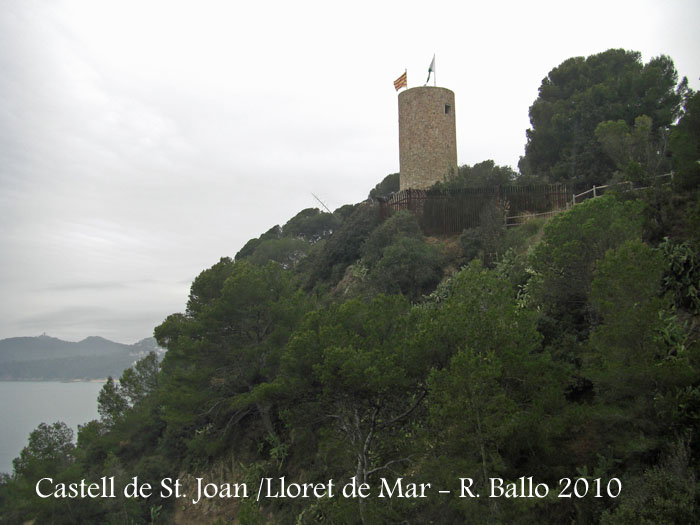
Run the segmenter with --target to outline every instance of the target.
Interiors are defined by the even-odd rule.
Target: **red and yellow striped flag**
[[[401,87],[407,87],[407,72],[405,71],[401,76],[394,81],[394,85],[397,92]]]

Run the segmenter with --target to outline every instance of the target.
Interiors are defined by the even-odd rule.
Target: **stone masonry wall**
[[[443,180],[452,173],[456,174],[457,170],[456,133],[454,93],[447,88],[425,86],[408,89],[398,95],[399,113],[400,179],[400,189],[427,189],[436,182]]]

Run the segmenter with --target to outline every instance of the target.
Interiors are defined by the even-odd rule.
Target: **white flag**
[[[426,85],[427,84],[430,78],[431,73],[434,73],[435,71],[435,54],[432,59],[431,63],[429,67],[428,77],[426,81]]]

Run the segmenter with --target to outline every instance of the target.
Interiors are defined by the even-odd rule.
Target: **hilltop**
[[[224,257],[194,278],[184,310],[169,315],[154,331],[158,344],[168,350],[161,364],[151,354],[105,385],[98,398],[99,419],[80,427],[76,445],[66,425],[40,426],[30,436],[11,477],[0,483],[0,510],[5,521],[177,523],[614,523],[694,523],[700,507],[700,329],[700,95],[687,90],[667,56],[642,64],[638,53],[613,50],[590,57],[569,59],[546,76],[531,110],[532,126],[519,173],[488,161],[464,167],[442,184],[446,190],[539,183],[604,186],[549,218],[533,217],[516,227],[505,225],[507,202],[497,199],[483,206],[477,221],[455,236],[427,236],[418,213],[397,209],[382,217],[377,202],[398,189],[395,174],[379,182],[366,201],[326,213],[310,208],[248,242],[234,257]],[[35,481],[44,477],[71,483],[113,476],[119,491],[135,478],[156,488],[167,478],[180,480],[188,499],[155,492],[149,498],[78,499],[38,498]],[[292,483],[367,484],[370,497],[254,498],[264,478]],[[249,498],[209,498],[193,503],[198,478],[222,489],[235,482],[249,487]],[[426,498],[377,497],[384,480],[393,488],[399,481],[432,484]],[[507,497],[459,497],[462,480],[474,481],[475,492],[488,496],[492,479],[509,488]],[[512,495],[531,478],[548,497]]]
[[[90,336],[78,342],[71,342],[45,335],[34,337],[17,337],[0,340],[0,380],[78,380],[103,379],[109,376],[118,376],[137,361],[152,351],[163,353],[158,347],[154,338],[147,338],[130,345],[114,342],[98,336]]]

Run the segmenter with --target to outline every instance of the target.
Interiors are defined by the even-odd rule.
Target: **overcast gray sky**
[[[316,206],[311,191],[333,208],[363,200],[370,189],[386,175],[398,171],[397,101],[393,81],[407,68],[409,87],[424,84],[431,57],[436,54],[437,83],[455,91],[459,164],[472,164],[489,158],[515,168],[524,148],[529,109],[543,77],[563,60],[619,47],[640,51],[644,60],[667,53],[694,89],[699,89],[700,61],[697,31],[700,9],[697,1],[482,2],[276,1],[61,1],[5,0],[0,13],[0,338],[46,333],[73,341],[95,334],[128,344],[149,335],[168,314],[183,310],[192,278],[223,256],[233,256],[248,239],[286,221],[303,208]]]

